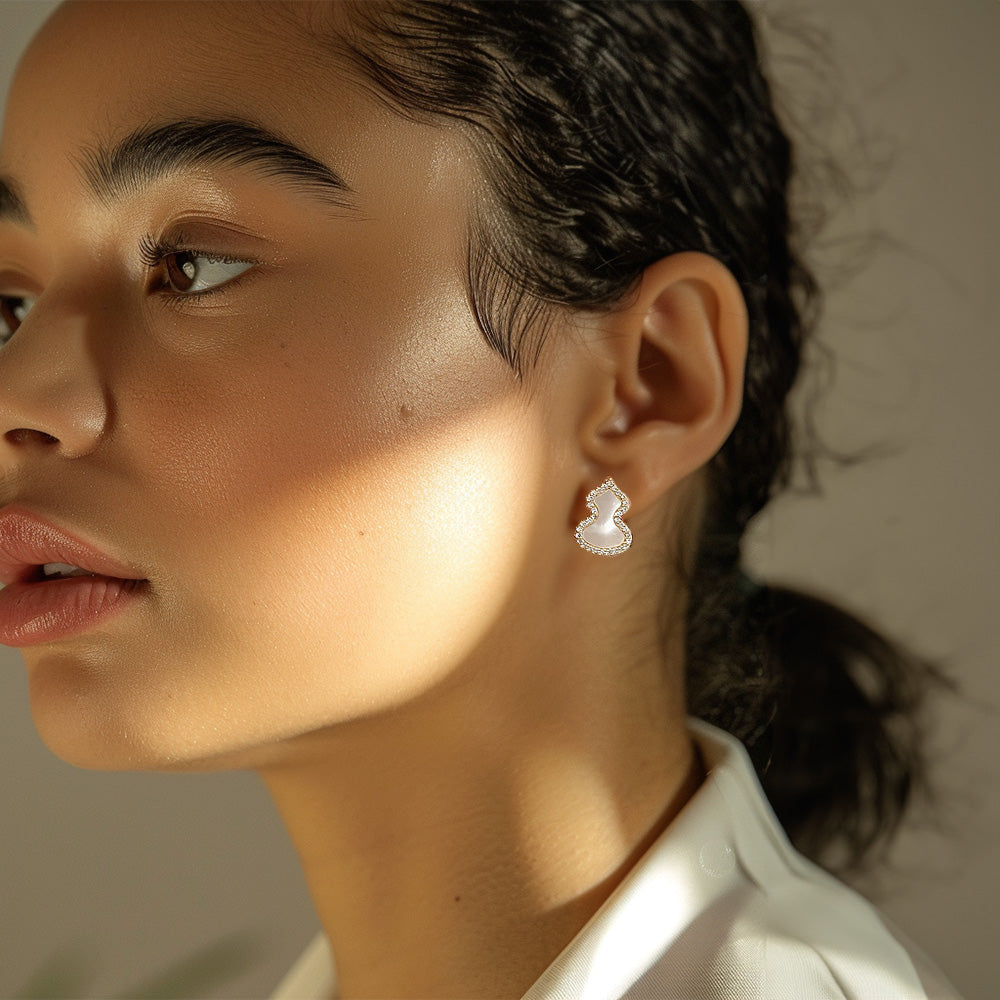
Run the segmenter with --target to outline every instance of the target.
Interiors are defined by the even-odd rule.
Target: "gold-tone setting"
[[[632,533],[623,520],[624,514],[628,511],[630,504],[629,499],[614,482],[610,476],[604,483],[589,492],[586,498],[586,503],[591,512],[590,516],[581,522],[576,528],[575,537],[582,548],[595,555],[612,556],[619,555],[627,551],[632,542]],[[596,522],[601,514],[597,502],[598,497],[607,492],[613,493],[619,502],[618,508],[613,512],[612,520],[623,536],[621,543],[613,547],[602,547],[593,545],[584,538],[585,529]]]

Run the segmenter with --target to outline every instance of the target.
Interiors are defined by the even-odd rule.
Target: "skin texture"
[[[673,546],[692,542],[702,467],[723,444],[739,413],[747,324],[738,287],[721,264],[694,253],[653,264],[631,300],[608,314],[559,315],[539,366],[521,385],[483,341],[469,310],[464,270],[468,214],[483,190],[472,149],[457,131],[404,121],[381,105],[303,29],[323,11],[314,4],[225,4],[192,4],[118,3],[63,6],[32,45],[15,78],[0,145],[0,175],[15,178],[37,225],[0,223],[0,294],[35,296],[32,310],[0,355],[0,503],[18,502],[114,555],[150,581],[139,602],[85,634],[25,649],[33,714],[42,737],[63,758],[86,767],[173,770],[256,768],[268,785],[298,848],[318,913],[335,949],[343,997],[496,997],[520,995],[565,945],[697,786],[701,773],[683,724],[682,594],[669,579]],[[178,170],[113,202],[92,197],[80,177],[80,152],[176,116],[247,118],[279,134],[341,174],[353,191],[350,206],[335,206],[241,167]],[[237,280],[202,299],[169,298],[160,268],[142,263],[138,242],[181,231],[200,250],[254,262]],[[611,560],[587,554],[572,539],[588,492],[610,475],[631,499],[632,550]]]

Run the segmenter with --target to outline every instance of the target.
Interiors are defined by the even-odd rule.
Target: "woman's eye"
[[[215,256],[195,251],[175,251],[163,256],[164,274],[164,282],[174,293],[182,295],[195,295],[215,288],[225,284],[251,268],[253,263],[226,257]]]
[[[0,295],[0,346],[5,345],[14,335],[34,303],[34,299],[28,296],[18,295]]]

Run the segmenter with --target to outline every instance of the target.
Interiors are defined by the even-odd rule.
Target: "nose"
[[[102,381],[94,358],[88,348],[87,319],[81,312],[62,309],[42,296],[26,316],[11,339],[0,351],[0,470],[7,471],[30,455],[42,453],[74,458],[86,455],[95,448],[105,433],[108,417]]]

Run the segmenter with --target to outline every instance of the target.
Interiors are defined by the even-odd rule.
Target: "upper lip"
[[[128,566],[32,512],[18,506],[8,506],[0,509],[0,581],[3,585],[37,579],[42,566],[49,563],[65,563],[98,575],[123,579],[143,579]]]

